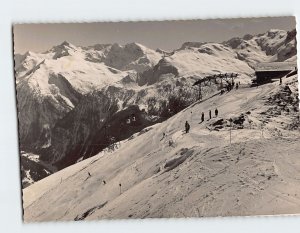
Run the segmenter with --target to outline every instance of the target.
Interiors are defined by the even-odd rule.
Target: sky
[[[14,43],[15,53],[24,53],[28,51],[38,52],[42,52],[46,51],[55,45],[61,44],[64,40],[78,46],[84,46],[97,44],[118,43],[122,45],[133,42],[139,43],[153,49],[173,50],[180,47],[183,43],[188,41],[211,42],[221,42],[236,37],[241,37],[246,34],[256,34],[263,33],[271,29],[277,29],[290,30],[295,28],[296,24],[294,17],[268,17],[264,18],[249,18],[227,19],[192,20],[176,21],[150,21],[128,22],[104,22],[82,23],[66,23],[44,24],[17,24],[13,26]]]

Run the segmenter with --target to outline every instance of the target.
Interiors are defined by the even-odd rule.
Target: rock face
[[[22,151],[20,161],[21,159],[21,174],[22,180],[21,178],[22,186],[25,188],[31,185],[32,184],[36,181],[44,178],[56,171],[56,169],[44,163],[39,160],[39,156],[31,153],[26,153]]]
[[[156,64],[160,60],[161,56],[160,54],[139,44],[135,43],[131,43],[124,46],[121,46],[117,44],[113,44],[110,49],[110,50],[104,60],[104,63],[108,66],[113,67],[119,70],[134,70],[138,72],[144,71],[150,68]]]
[[[19,125],[20,145],[23,149],[35,148],[37,145],[42,147],[46,144],[40,143],[44,141],[43,134],[44,128],[52,128],[56,121],[60,119],[76,105],[81,97],[81,94],[72,88],[69,82],[62,76],[53,77],[48,79],[51,80],[63,89],[63,93],[57,93],[54,95],[44,95],[36,88],[32,84],[30,80],[25,80],[18,83],[17,88],[18,114]]]
[[[141,86],[146,85],[151,85],[160,81],[161,81],[160,78],[164,78],[161,76],[165,75],[174,76],[172,77],[177,77],[179,73],[178,72],[177,68],[171,63],[166,60],[168,59],[162,59],[158,62],[159,63],[152,68],[154,69],[149,69],[144,72],[140,74],[139,79],[137,80],[139,85]]]
[[[253,72],[251,65],[257,61],[294,59],[296,52],[295,32],[286,32],[278,30],[272,30],[264,34],[255,36],[247,35],[242,38],[235,38],[223,43],[213,43],[191,42],[184,43],[181,48],[170,52],[159,50],[155,51],[137,43],[132,43],[124,45],[114,44],[101,44],[85,47],[79,47],[65,41],[43,53],[36,53],[28,52],[23,55],[15,55],[15,66],[20,142],[21,150],[38,154],[41,161],[60,169],[96,154],[113,143],[111,138],[117,141],[123,140],[147,126],[165,120],[195,102],[197,98],[197,90],[192,88],[192,84],[198,79],[206,75],[230,72],[240,73],[240,82],[245,83],[250,82],[250,76]],[[203,95],[210,94],[217,91],[218,85],[214,84],[203,88]],[[137,121],[128,125],[124,123],[132,114],[136,116]],[[123,127],[125,128],[118,135],[114,133],[107,134],[109,124],[112,128],[109,132],[117,132]],[[121,123],[125,125],[120,127]]]
[[[210,130],[215,130],[217,131],[224,128],[226,125],[226,120],[225,122],[223,118],[212,118],[214,119],[210,120],[208,128]]]
[[[55,165],[59,170],[74,163],[81,158],[82,159],[88,158],[98,153],[102,150],[107,147],[113,142],[117,142],[125,139],[133,134],[154,123],[158,120],[152,120],[147,117],[146,113],[140,110],[138,106],[133,105],[118,111],[117,103],[112,101],[100,92],[88,95],[83,98],[76,108],[71,111],[52,128],[52,142],[50,148],[42,149],[38,152],[44,156],[40,158]]]

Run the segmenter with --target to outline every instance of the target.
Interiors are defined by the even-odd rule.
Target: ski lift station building
[[[269,62],[265,63],[259,63],[254,67],[255,71],[256,80],[253,81],[259,84],[269,82],[273,80],[271,79],[277,79],[286,75],[292,72],[297,72],[297,63],[295,62]]]

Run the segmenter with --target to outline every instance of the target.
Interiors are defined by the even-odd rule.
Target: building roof
[[[296,66],[297,68],[297,63],[295,62],[266,62],[264,63],[258,63],[254,68],[256,72],[269,71],[291,71],[295,69]]]

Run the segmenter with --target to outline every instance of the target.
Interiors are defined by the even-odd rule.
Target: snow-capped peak
[[[78,51],[79,48],[78,48],[74,45],[66,41],[65,41],[58,45],[57,45],[53,47],[48,51],[45,53],[53,53],[53,59],[57,59],[64,56],[68,56],[73,54],[74,52]]]
[[[153,50],[142,45],[137,43],[129,43],[124,45],[120,45],[115,42],[111,47],[107,55],[104,59],[104,63],[108,66],[121,70],[135,70],[138,72],[142,72],[154,66],[161,59],[161,55]]]
[[[34,56],[37,54],[31,51],[27,51],[24,55],[24,57],[30,56]]]
[[[70,49],[76,50],[77,48],[76,46],[67,41],[63,41],[61,44],[53,47],[54,50],[57,49],[61,48]]]

